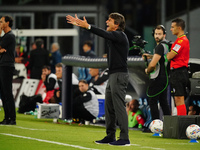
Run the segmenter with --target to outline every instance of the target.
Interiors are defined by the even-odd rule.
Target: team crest
[[[184,41],[180,39],[180,41],[179,39],[177,43],[181,44],[181,43]]]

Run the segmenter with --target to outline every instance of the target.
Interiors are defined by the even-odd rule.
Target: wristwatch
[[[89,25],[87,29],[90,30],[91,29],[91,25]]]

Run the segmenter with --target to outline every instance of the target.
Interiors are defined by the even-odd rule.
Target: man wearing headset
[[[170,115],[170,109],[167,100],[167,92],[168,80],[167,67],[167,63],[165,55],[168,53],[169,47],[169,43],[170,42],[165,39],[166,35],[166,31],[164,26],[162,25],[158,25],[152,32],[152,34],[157,44],[154,50],[154,55],[147,54],[143,54],[143,57],[147,57],[147,59],[151,59],[151,61],[148,66],[145,70],[145,73],[149,75],[150,79],[149,87],[148,87],[147,91],[147,95],[149,98],[149,104],[151,112],[152,120],[157,119],[159,119],[158,100],[159,102],[161,107],[164,115]]]

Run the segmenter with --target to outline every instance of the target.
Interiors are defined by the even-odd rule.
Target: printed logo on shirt
[[[180,50],[181,46],[177,44],[173,47],[174,52],[175,51],[178,52]]]
[[[84,95],[83,93],[83,97],[87,96],[86,92]]]
[[[180,41],[179,39],[177,43],[181,44],[181,43],[184,41],[180,39]]]
[[[108,75],[108,72],[105,72],[104,75]]]

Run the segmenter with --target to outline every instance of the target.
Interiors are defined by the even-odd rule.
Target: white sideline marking
[[[173,144],[180,145],[189,145],[187,144],[193,145],[195,143],[191,143],[187,142],[189,143],[166,143],[164,144],[169,144],[169,145]]]
[[[157,148],[145,146],[140,148],[144,148],[149,149],[160,150],[166,150],[161,148]]]
[[[129,144],[132,146],[137,146],[141,148],[142,149],[149,149],[160,150],[164,150],[166,149],[152,147],[144,146],[142,146],[138,144]]]
[[[48,130],[46,129],[40,129],[28,128],[19,126],[15,126],[13,127],[22,129],[31,130]]]
[[[136,146],[140,146],[142,145],[136,144],[131,144],[129,145]]]
[[[29,130],[33,130],[34,132],[34,130],[47,131],[47,130],[48,129],[42,129],[32,128],[28,128],[20,126],[6,125],[0,125],[1,126],[12,127],[22,129]],[[49,131],[59,131],[57,130],[48,130]]]
[[[65,146],[72,147],[80,149],[93,150],[98,150],[100,149],[96,149],[84,147],[76,145],[74,145],[63,143],[52,141],[45,140],[34,138],[22,136],[10,134],[4,133],[0,133],[0,134],[14,137],[22,138],[32,140],[43,142],[54,144],[61,145]]]
[[[43,130],[44,131],[48,129],[40,129],[28,128],[19,126],[5,125],[0,125],[2,126],[11,127],[23,129],[30,130]]]

